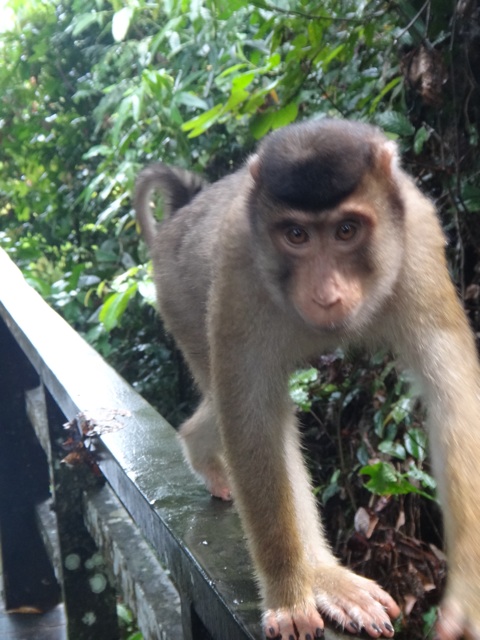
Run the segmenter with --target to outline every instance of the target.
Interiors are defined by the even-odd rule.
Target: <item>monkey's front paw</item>
[[[352,634],[365,632],[374,638],[386,637],[391,638],[395,634],[391,619],[400,615],[400,609],[393,599],[374,582],[355,574],[343,567],[330,565],[317,569],[314,588],[314,599],[311,603],[296,607],[272,609],[266,611],[263,617],[263,627],[266,637],[270,639],[281,637],[286,640],[311,640],[322,637],[324,625],[322,615],[336,623]]]
[[[312,604],[302,607],[295,608],[292,610],[286,608],[272,609],[268,610],[264,613],[262,621],[264,632],[267,638],[281,638],[287,640],[313,640],[319,638],[323,638],[324,623],[314,604]]]
[[[395,634],[390,618],[396,618],[400,613],[400,609],[393,599],[374,582],[355,574],[343,567],[323,567],[317,574],[315,593],[317,606],[320,612],[327,618],[331,619],[351,633],[358,633],[364,631],[374,638],[385,637],[391,637]]]
[[[459,640],[463,638],[467,640],[480,640],[480,612],[477,606],[470,606],[469,598],[459,600],[453,596],[447,596],[440,608],[436,630],[436,640]],[[468,581],[465,585],[468,590]]]

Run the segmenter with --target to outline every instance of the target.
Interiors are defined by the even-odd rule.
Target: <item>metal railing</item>
[[[67,634],[74,640],[108,640],[118,637],[116,600],[119,595],[135,613],[145,639],[238,640],[261,638],[257,595],[240,524],[234,507],[211,498],[186,467],[174,429],[103,360],[27,283],[5,252],[0,250],[0,483],[0,516],[5,597],[9,608],[32,606],[47,608],[62,598],[67,616]],[[32,584],[24,585],[25,564],[32,564],[44,553],[50,564]],[[41,545],[32,559],[27,549],[38,535]],[[28,544],[15,532],[28,530]]]

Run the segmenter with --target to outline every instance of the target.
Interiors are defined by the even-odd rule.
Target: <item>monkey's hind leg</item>
[[[207,488],[213,496],[226,501],[231,500],[231,492],[222,447],[220,434],[217,426],[217,422],[210,398],[204,397],[193,416],[183,423],[179,431],[179,436],[183,447],[184,453],[194,472],[202,478]]]

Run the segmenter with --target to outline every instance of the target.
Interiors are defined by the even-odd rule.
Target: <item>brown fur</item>
[[[444,236],[431,203],[419,192],[410,178],[398,167],[395,148],[376,128],[337,121],[320,121],[288,127],[269,136],[244,168],[212,185],[205,185],[196,177],[158,164],[143,171],[136,186],[137,215],[152,256],[160,313],[184,353],[204,398],[199,409],[179,430],[187,458],[213,494],[228,500],[232,490],[247,535],[265,607],[263,622],[266,637],[313,638],[323,627],[322,615],[355,632],[362,628],[373,637],[394,635],[389,618],[399,614],[398,606],[378,586],[340,566],[326,543],[301,454],[298,433],[287,391],[288,372],[307,358],[340,344],[388,345],[397,350],[422,381],[429,411],[433,461],[444,506],[450,565],[448,588],[437,629],[440,640],[458,640],[464,632],[480,638],[480,475],[476,458],[480,449],[479,367],[472,335],[449,276],[444,253]],[[149,211],[148,198],[155,186],[166,192],[171,214],[158,228]]]

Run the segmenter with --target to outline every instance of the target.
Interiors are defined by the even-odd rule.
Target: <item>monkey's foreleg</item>
[[[480,471],[479,466],[480,444],[480,374],[474,341],[466,320],[452,291],[453,308],[450,314],[451,326],[432,327],[428,333],[421,332],[412,351],[417,370],[421,373],[425,387],[425,396],[427,400],[431,455],[442,504],[447,545],[448,573],[446,592],[440,608],[437,634],[438,640],[458,640],[462,637],[480,639]]]
[[[223,348],[213,352],[214,389],[228,465],[232,480],[234,495],[248,539],[264,602],[263,626],[267,638],[297,638],[304,640],[320,635],[324,625],[321,613],[354,633],[364,629],[373,637],[392,637],[393,631],[389,616],[399,615],[399,609],[393,600],[374,583],[361,577],[338,565],[324,538],[299,446],[294,419],[286,391],[286,373],[264,357],[260,362],[256,357],[258,349],[244,349],[244,340],[218,337],[219,342],[229,345],[228,356],[223,358]],[[278,345],[266,345],[262,335],[262,353],[278,354]],[[231,324],[222,323],[231,333]]]
[[[179,437],[183,447],[184,453],[194,472],[202,478],[211,494],[223,500],[231,500],[230,484],[227,476],[220,435],[217,426],[215,416],[210,398],[206,397],[202,401],[194,414],[181,427],[179,431]]]

